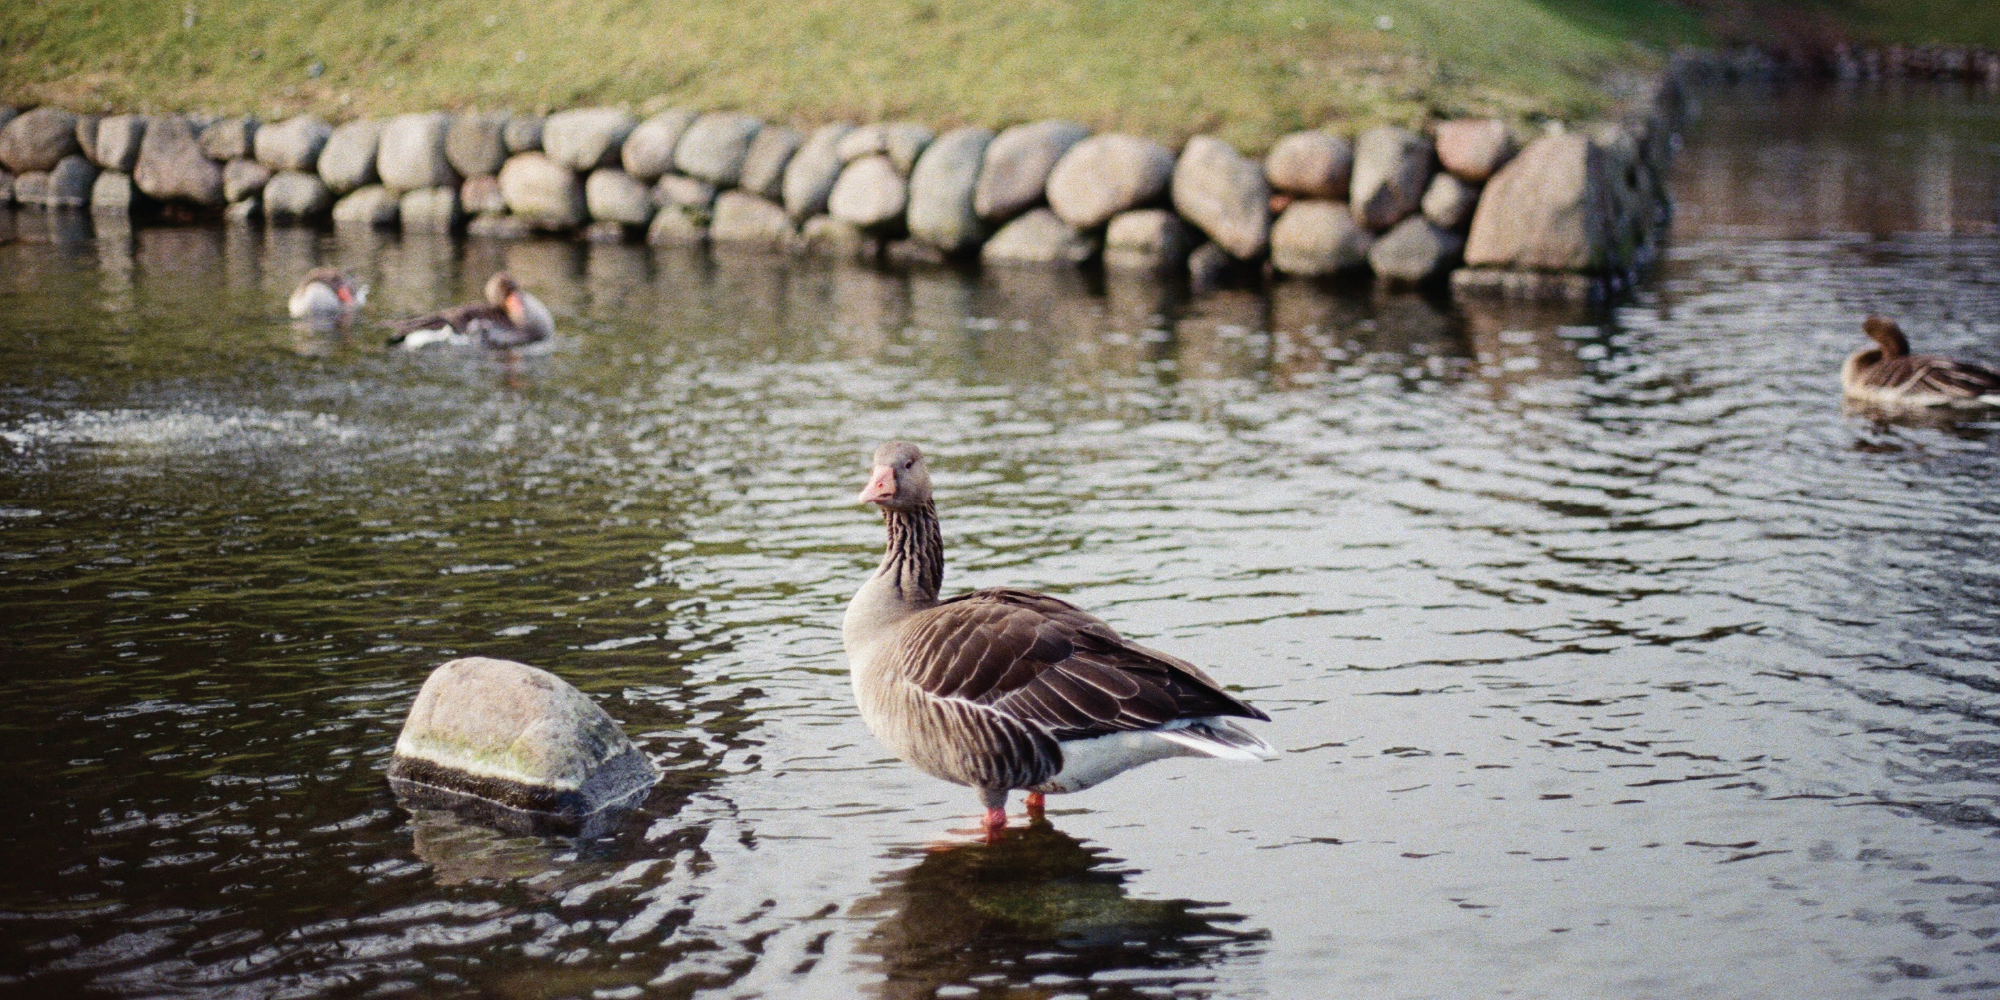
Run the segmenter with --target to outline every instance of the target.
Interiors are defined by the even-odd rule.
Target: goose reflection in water
[[[1031,985],[1053,991],[1085,984],[1093,998],[1136,998],[1169,988],[1181,996],[1203,996],[1211,967],[1260,955],[1269,932],[1239,928],[1244,917],[1221,910],[1222,903],[1134,898],[1123,884],[1136,872],[1097,848],[1040,821],[1006,830],[995,843],[908,850],[922,860],[884,878],[880,892],[855,904],[850,915],[877,921],[856,950],[872,957],[881,977],[879,995],[890,1000],[935,996],[945,986],[995,995]]]

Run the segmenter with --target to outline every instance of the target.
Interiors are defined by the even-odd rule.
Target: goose
[[[2000,372],[1980,365],[1935,355],[1909,353],[1909,343],[1896,322],[1873,314],[1864,321],[1864,330],[1879,346],[1854,352],[1846,359],[1842,371],[1842,384],[1846,396],[1864,403],[1893,408],[1925,408],[1945,406],[2000,406]]]
[[[357,285],[338,269],[329,267],[314,269],[305,276],[290,295],[288,306],[290,316],[296,319],[336,320],[346,318],[366,303],[368,291],[367,285]]]
[[[388,340],[389,345],[415,349],[435,342],[476,343],[497,350],[510,350],[545,340],[553,334],[553,320],[548,308],[505,271],[493,275],[485,285],[486,303],[456,306],[435,313],[399,321],[394,325],[395,333]]]
[[[918,447],[893,440],[874,452],[871,474],[857,501],[878,506],[887,529],[887,547],[879,567],[857,592],[843,615],[843,643],[855,696],[865,724],[896,756],[931,776],[976,789],[985,808],[983,827],[990,842],[1007,826],[1005,806],[1011,789],[1025,789],[1030,817],[1042,816],[1046,794],[1082,791],[1134,767],[1173,756],[1203,756],[1244,761],[1276,758],[1271,746],[1229,719],[1269,720],[1265,713],[1230,694],[1195,664],[1126,640],[1101,619],[1053,596],[1015,588],[986,589],[939,600],[945,557],[928,471]]]

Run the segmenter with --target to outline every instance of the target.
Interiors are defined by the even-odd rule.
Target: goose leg
[[[1038,820],[1044,818],[1045,800],[1043,793],[1031,791],[1025,796],[1025,806],[1031,819]]]
[[[981,795],[985,810],[983,826],[989,843],[997,842],[1001,831],[1007,827],[1007,818],[1005,808],[1008,791],[1004,789],[981,789]]]

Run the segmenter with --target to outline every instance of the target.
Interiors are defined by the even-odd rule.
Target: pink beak
[[[895,496],[896,486],[894,471],[891,466],[874,466],[872,477],[858,496],[858,502],[865,504],[887,502]]]

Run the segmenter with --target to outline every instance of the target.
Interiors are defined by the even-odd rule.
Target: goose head
[[[1886,360],[1906,356],[1909,352],[1909,344],[1898,324],[1893,321],[1878,315],[1870,315],[1864,322],[1863,327],[1868,336],[1880,346],[1882,358]]]
[[[484,291],[485,298],[490,305],[504,309],[512,317],[519,313],[521,309],[520,295],[521,291],[519,284],[509,273],[502,271],[491,276],[485,286]]]
[[[880,446],[873,455],[871,477],[856,499],[861,503],[878,505],[884,512],[912,510],[930,503],[932,496],[931,480],[921,452],[914,444],[892,440]]]

